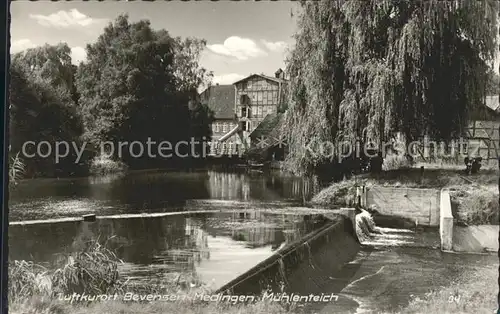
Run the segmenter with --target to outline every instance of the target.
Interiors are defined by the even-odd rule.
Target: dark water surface
[[[9,259],[20,260],[34,260],[50,268],[58,267],[71,252],[81,251],[89,241],[99,240],[106,243],[124,262],[119,271],[126,278],[135,282],[155,283],[159,284],[177,274],[192,274],[213,287],[217,288],[260,262],[288,243],[316,229],[314,220],[305,220],[299,215],[279,215],[260,212],[235,212],[186,215],[177,215],[159,218],[100,219],[95,222],[62,222],[50,224],[17,225],[10,228]]]
[[[11,221],[77,216],[89,213],[100,215],[211,210],[222,210],[217,213],[175,215],[159,218],[101,219],[94,223],[72,222],[11,226],[9,232],[9,258],[30,260],[50,266],[58,263],[69,253],[80,249],[91,239],[106,239],[109,245],[124,262],[120,270],[127,277],[134,281],[161,282],[173,274],[194,273],[211,286],[217,288],[265,259],[288,243],[315,229],[315,219],[293,212],[315,193],[312,182],[305,179],[273,173],[269,174],[207,171],[184,173],[172,173],[157,171],[142,171],[120,176],[55,180],[42,179],[23,182],[12,192],[9,206]],[[384,236],[366,243],[353,261],[344,266],[338,273],[328,274],[304,284],[316,292],[335,293],[340,297],[337,301],[326,304],[312,304],[307,307],[311,313],[375,313],[381,311],[396,311],[414,296],[424,297],[427,292],[440,289],[466,273],[485,267],[498,267],[498,259],[494,256],[446,254],[434,248],[440,237],[435,229],[418,234],[408,230],[393,231],[387,230]]]
[[[24,181],[11,192],[9,205],[11,221],[73,217],[91,213],[101,216],[146,213],[206,211],[219,210],[223,212],[192,215],[177,215],[160,218],[100,219],[96,223],[64,222],[10,227],[10,259],[32,260],[52,266],[63,261],[69,253],[80,250],[90,241],[98,239],[106,242],[124,262],[120,272],[133,281],[164,281],[170,274],[185,273],[194,273],[204,281],[218,287],[268,257],[286,243],[314,230],[314,224],[303,220],[302,215],[283,215],[261,212],[256,210],[279,210],[301,205],[314,194],[310,180],[272,172],[265,174],[250,172],[223,172],[203,170],[190,172],[140,171],[118,176],[94,177],[70,179],[38,179]]]
[[[78,216],[85,214],[107,215],[158,212],[171,212],[210,209],[229,209],[253,207],[280,208],[285,204],[290,205],[302,204],[314,194],[313,185],[310,180],[272,172],[264,175],[256,172],[223,172],[202,170],[190,172],[171,172],[150,170],[133,172],[123,175],[67,179],[35,179],[22,182],[10,192],[9,207],[9,220],[13,221]],[[216,202],[212,200],[223,200],[235,202]]]

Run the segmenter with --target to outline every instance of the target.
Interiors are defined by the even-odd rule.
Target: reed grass
[[[43,266],[36,264],[31,261],[11,261],[9,264],[9,286],[8,293],[10,302],[14,303],[34,297],[44,297],[51,298],[61,293],[66,294],[77,293],[98,294],[102,294],[119,292],[122,287],[122,284],[119,279],[117,268],[119,261],[113,253],[95,241],[82,251],[68,257],[66,263],[60,268],[53,270],[49,270]]]
[[[8,280],[9,284],[8,295],[9,302],[16,302],[30,297],[34,295],[50,295],[51,291],[51,283],[50,278],[48,275],[48,270],[42,266],[29,261],[16,261],[9,262],[8,269],[9,273]]]
[[[249,304],[232,304],[212,302],[204,302],[194,296],[199,293],[210,294],[214,292],[212,288],[202,284],[195,274],[174,275],[160,284],[134,284],[127,281],[122,281],[118,269],[119,260],[115,254],[97,241],[93,241],[82,251],[68,256],[62,266],[54,270],[49,270],[42,266],[29,261],[11,261],[9,268],[9,313],[21,314],[72,314],[95,313],[101,314],[110,313],[132,314],[177,313],[206,313],[249,314],[272,313],[284,314],[289,313],[297,313],[295,305],[286,309],[279,304],[260,301]],[[130,293],[142,295],[176,295],[181,299],[173,302],[163,301],[152,302],[147,300],[131,301],[124,300],[125,293]],[[91,295],[117,295],[117,299],[107,301],[67,300],[60,297],[76,294]]]
[[[123,283],[119,280],[118,265],[121,262],[114,253],[102,245],[98,241],[94,241],[82,251],[68,257],[67,261],[64,266],[56,270],[51,276],[52,287],[53,293],[61,293],[66,294],[73,293],[102,294],[108,294],[121,292]]]
[[[19,155],[19,151],[15,156],[10,157],[9,164],[9,187],[15,186],[18,182],[20,180],[24,177],[26,169],[25,163],[23,161]]]

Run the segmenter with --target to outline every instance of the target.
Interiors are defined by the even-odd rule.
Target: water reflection
[[[284,175],[278,172],[273,172],[265,174],[257,173],[233,173],[208,171],[209,180],[207,184],[211,199],[234,200],[240,200],[245,201],[250,200],[271,201],[291,199],[293,200],[302,201],[311,197],[313,193],[313,185],[309,179]]]
[[[299,216],[273,215],[268,213],[244,212],[183,216],[179,215],[159,218],[103,219],[93,223],[73,222],[19,226],[12,226],[9,231],[9,259],[32,260],[50,267],[60,266],[64,257],[69,253],[82,250],[89,242],[97,240],[113,250],[124,263],[121,269],[122,273],[131,280],[141,281],[162,280],[176,273],[196,273],[206,281],[223,284],[271,255],[274,250],[312,230],[317,226]]]
[[[284,175],[278,172],[256,173],[238,171],[226,172],[203,170],[204,171],[184,172],[149,171],[130,172],[124,175],[70,179],[37,179],[23,181],[9,196],[10,221],[33,219],[45,219],[58,217],[77,216],[90,213],[101,215],[108,215],[128,213],[181,211],[186,210],[217,209],[217,204],[207,209],[207,202],[201,207],[198,201],[219,200],[247,202],[284,202],[302,204],[315,193],[314,186],[309,179]]]

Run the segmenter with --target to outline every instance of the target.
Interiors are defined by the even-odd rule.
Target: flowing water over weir
[[[284,297],[317,295],[319,302],[304,301],[302,305],[307,313],[378,313],[382,311],[397,311],[406,305],[413,296],[423,295],[433,289],[450,284],[451,278],[455,279],[478,268],[489,267],[489,263],[495,262],[494,256],[466,256],[442,253],[439,249],[439,238],[436,229],[417,229],[381,228],[366,220],[364,214],[356,216],[356,231],[352,226],[350,220],[342,216],[325,215],[332,219],[319,229],[289,244],[273,255],[219,289],[220,294],[243,295],[251,293],[262,298],[284,301]],[[329,299],[319,298],[331,295]]]

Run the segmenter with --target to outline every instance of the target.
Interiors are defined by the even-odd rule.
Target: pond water
[[[317,228],[318,219],[303,215],[313,213],[303,205],[316,192],[309,180],[275,173],[256,173],[201,171],[186,173],[174,173],[158,171],[142,171],[120,176],[55,180],[44,179],[24,181],[11,192],[10,206],[10,221],[79,216],[89,213],[100,215],[170,212],[186,212],[186,214],[152,218],[100,219],[93,223],[71,222],[11,226],[9,230],[9,258],[31,260],[48,265],[55,265],[68,253],[78,250],[88,241],[97,238],[108,241],[109,245],[124,262],[120,270],[126,277],[139,282],[160,282],[172,274],[194,273],[212,287],[217,288],[260,262],[288,243]],[[308,313],[372,313],[380,311],[396,311],[414,296],[424,297],[427,292],[446,286],[462,275],[484,267],[498,267],[498,259],[494,256],[446,254],[435,248],[439,238],[437,230],[427,230],[417,233],[407,230],[385,230],[385,234],[364,244],[354,260],[347,264],[338,274],[328,274],[304,284],[311,288],[310,293],[337,293],[340,299],[330,304],[310,304]],[[210,211],[204,214],[191,213],[205,210]]]
[[[50,224],[17,225],[10,228],[10,247],[9,258],[15,260],[33,260],[51,269],[65,262],[69,253],[80,251],[90,242],[99,240],[112,250],[124,262],[119,269],[120,273],[133,283],[161,283],[178,274],[187,274],[194,275],[213,288],[217,288],[246,271],[272,254],[286,244],[312,231],[317,227],[314,219],[304,220],[301,215],[279,215],[262,212],[235,212],[186,215],[174,215],[162,218],[99,219],[95,222],[62,222]]]
[[[23,181],[10,192],[9,207],[9,221],[78,216],[85,214],[107,215],[158,212],[169,212],[201,210],[264,208],[281,208],[285,205],[299,205],[308,200],[314,193],[313,185],[310,180],[274,172],[264,174],[244,171],[224,172],[205,170],[189,172],[173,172],[148,170],[132,172],[122,175],[68,179],[36,179]]]
[[[101,219],[94,223],[64,222],[10,227],[9,258],[31,260],[51,266],[63,262],[68,254],[82,249],[85,244],[98,238],[103,241],[125,262],[119,271],[128,279],[138,281],[165,281],[166,276],[179,273],[195,273],[202,281],[217,287],[235,277],[269,256],[286,243],[295,239],[314,229],[314,225],[305,221],[300,214],[284,215],[264,211],[280,211],[301,205],[314,194],[309,180],[273,172],[265,174],[239,171],[225,172],[207,170],[190,172],[138,171],[119,176],[94,177],[70,179],[40,179],[24,181],[12,191],[9,205],[11,221],[73,217],[91,213],[101,216],[124,214],[207,211],[211,214],[176,215],[160,218]],[[220,213],[211,213],[219,209]]]

